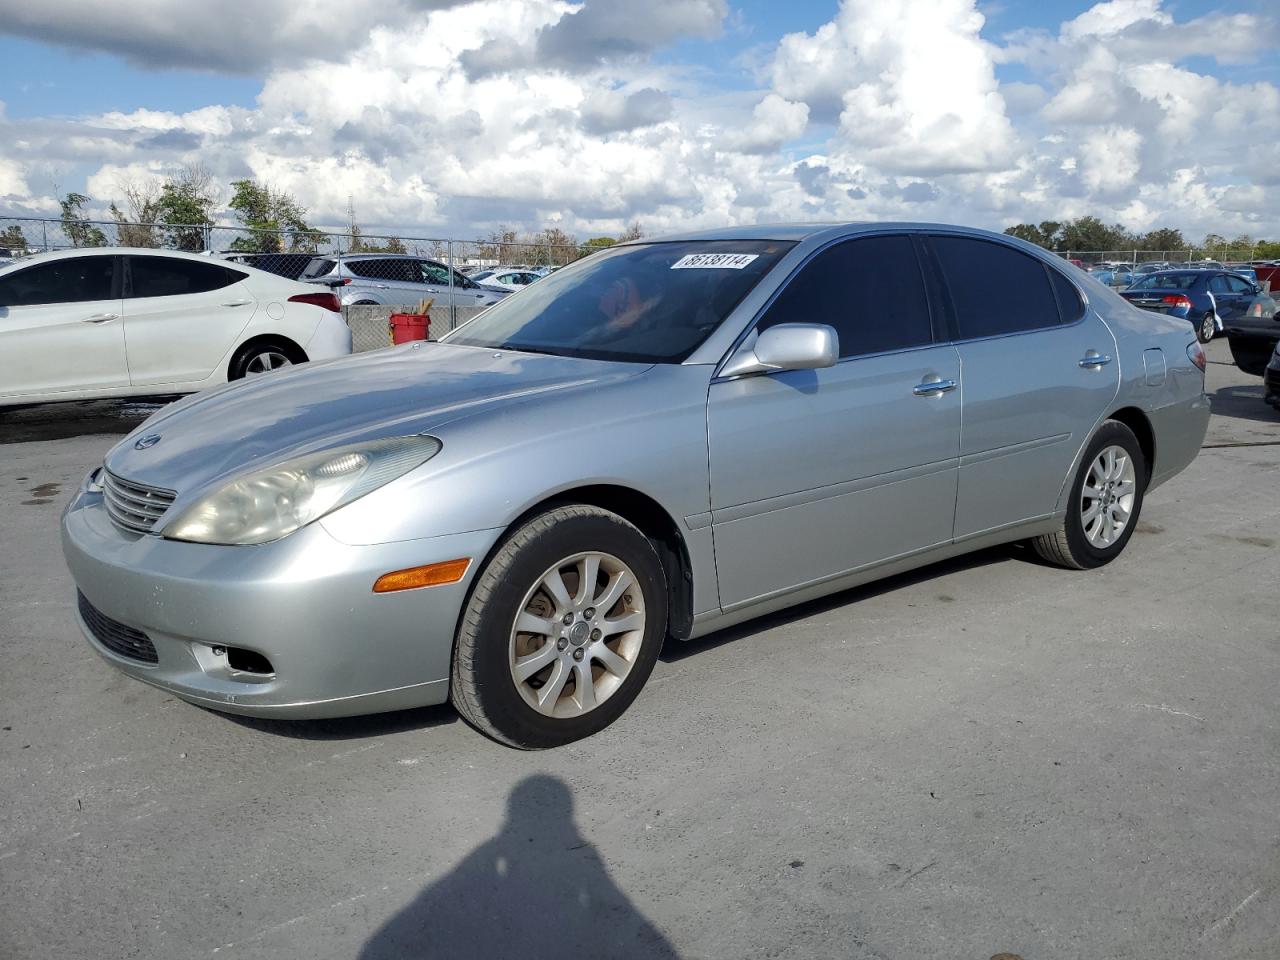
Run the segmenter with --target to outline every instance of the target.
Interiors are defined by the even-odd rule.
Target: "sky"
[[[715,225],[802,220],[919,220],[993,227],[1092,214],[1139,232],[1168,225],[1197,240],[1208,232],[1280,239],[1280,3],[1269,0],[1110,0],[1101,3],[1012,0],[347,0],[227,0],[208,6],[181,0],[130,0],[128,18],[100,0],[0,0],[0,217],[57,214],[56,194],[82,191],[101,214],[127,185],[156,181],[193,162],[212,172],[225,205],[233,178],[252,177],[293,194],[319,226],[344,225],[349,202],[364,230],[422,237],[480,238],[502,224],[522,231],[557,226],[581,238],[616,234],[636,220],[647,234]]]

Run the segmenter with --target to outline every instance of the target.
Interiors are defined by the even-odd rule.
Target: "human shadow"
[[[576,828],[571,790],[559,778],[539,774],[524,779],[510,792],[506,821],[497,835],[470,853],[448,875],[430,885],[372,935],[359,954],[360,960],[423,960],[427,958],[557,958],[577,956],[604,958],[673,958],[679,955],[658,929],[643,916],[615,884],[597,850]]]

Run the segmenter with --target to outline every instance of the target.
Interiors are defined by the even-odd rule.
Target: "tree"
[[[583,249],[589,253],[615,245],[618,242],[613,238],[606,236],[602,236],[589,239],[583,244]]]
[[[499,263],[506,259],[507,248],[517,242],[517,235],[515,230],[501,224],[496,230],[491,230],[486,240],[477,242],[477,259]]]
[[[289,251],[315,250],[322,235],[306,222],[307,210],[290,194],[250,179],[232,181],[233,195],[228,207],[235,212],[237,220],[251,231],[248,237],[240,237],[232,243],[231,249],[248,252],[282,252],[287,240]]]
[[[1055,221],[1043,221],[1038,225],[1026,223],[1021,223],[1005,229],[1004,233],[1044,247],[1048,249],[1057,249],[1061,243],[1062,235],[1062,224]]]
[[[1140,246],[1151,251],[1184,251],[1188,248],[1188,244],[1179,230],[1166,227],[1162,227],[1148,232],[1141,239]]]
[[[535,252],[539,264],[548,265],[563,265],[579,258],[577,238],[558,227],[546,227],[532,239],[537,248]]]
[[[635,220],[618,236],[618,242],[626,242],[640,239],[644,237],[644,232],[639,221]]]
[[[62,229],[74,247],[101,247],[107,245],[107,239],[101,229],[87,220],[84,208],[90,198],[80,193],[70,192],[59,202],[61,210]]]
[[[350,231],[349,253],[373,253],[406,254],[407,250],[403,242],[397,237],[376,238],[386,241],[380,244],[367,239],[358,225],[351,224]]]
[[[156,220],[164,225],[165,245],[181,250],[196,252],[206,249],[208,230],[213,224],[212,212],[216,199],[211,174],[204,168],[198,164],[185,167],[175,175],[168,178],[162,186],[156,205]]]
[[[0,247],[10,251],[24,251],[28,244],[24,234],[20,226],[16,225],[11,225],[2,232],[0,232]]]
[[[1120,224],[1106,225],[1098,218],[1093,216],[1084,216],[1062,224],[1059,249],[1082,252],[1106,251],[1132,249],[1136,246],[1136,237]]]
[[[159,201],[161,187],[153,181],[138,182],[132,181],[123,181],[117,184],[125,199],[128,209],[123,211],[113,200],[110,205],[110,211],[117,224],[117,238],[120,245],[132,247],[160,247],[157,224],[160,220]]]

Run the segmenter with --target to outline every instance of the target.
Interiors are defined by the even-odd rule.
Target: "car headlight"
[[[195,502],[162,530],[165,538],[212,544],[239,545],[259,544],[277,540],[384,485],[426,462],[442,448],[439,440],[426,436],[412,436],[370,441],[307,455],[239,477]]]

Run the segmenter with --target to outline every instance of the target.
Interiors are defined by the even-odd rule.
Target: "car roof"
[[[865,232],[906,231],[926,231],[942,233],[955,233],[998,241],[1051,256],[1057,255],[1008,235],[978,228],[955,224],[913,221],[832,221],[824,222],[768,223],[752,225],[739,225],[683,232],[626,242],[640,244],[644,243],[709,240],[776,240],[787,241],[830,240]]]

